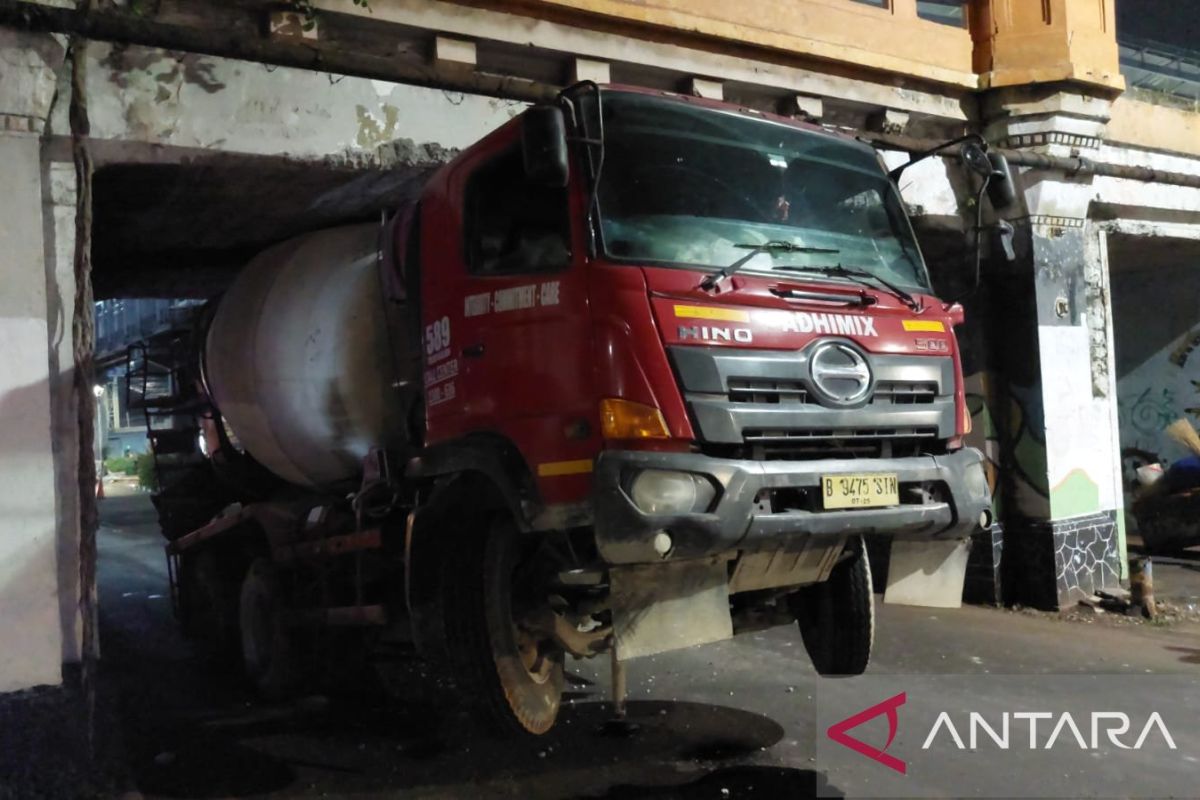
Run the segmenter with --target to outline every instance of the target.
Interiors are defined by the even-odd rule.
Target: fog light
[[[630,488],[630,495],[636,506],[643,512],[649,514],[675,514],[707,511],[716,494],[715,486],[708,480],[698,474],[664,470],[646,470],[637,475]]]
[[[664,531],[660,531],[655,536],[653,540],[653,546],[657,554],[662,557],[666,557],[670,552],[673,547],[673,541],[670,535]]]
[[[984,464],[981,462],[976,462],[965,469],[963,475],[965,486],[970,496],[975,497],[985,497],[988,493],[988,483]]]
[[[992,526],[992,514],[990,510],[984,510],[980,515],[979,522],[980,528],[986,531]]]

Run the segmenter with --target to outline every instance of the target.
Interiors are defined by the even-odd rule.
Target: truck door
[[[482,431],[498,432],[515,442],[542,487],[546,502],[564,502],[587,491],[591,460],[599,441],[591,422],[596,413],[590,374],[590,326],[581,225],[582,196],[571,190],[533,184],[525,177],[517,122],[482,142],[479,153],[468,153],[447,180],[444,212],[461,220],[463,234],[456,247],[441,248],[447,259],[425,272],[426,394],[431,438],[447,439]],[[439,235],[426,227],[422,236]]]

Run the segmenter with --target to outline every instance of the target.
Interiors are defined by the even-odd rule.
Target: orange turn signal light
[[[670,438],[670,434],[660,409],[627,400],[608,398],[600,401],[601,430],[604,439],[661,439]]]

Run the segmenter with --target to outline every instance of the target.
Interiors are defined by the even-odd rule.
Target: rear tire
[[[198,552],[184,554],[180,566],[180,601],[181,621],[185,635],[196,640],[205,657],[219,666],[235,668],[240,656],[240,645],[238,629],[239,582],[232,565],[222,560],[214,549],[205,549]]]
[[[466,530],[445,560],[444,598],[446,637],[450,666],[460,692],[486,727],[500,735],[539,735],[551,730],[559,711],[564,684],[563,653],[545,643],[534,642],[514,624],[514,588],[518,588],[516,603],[518,608],[543,599],[528,591],[537,582],[520,580],[524,543],[510,520],[494,520],[482,530]]]
[[[294,693],[299,683],[299,677],[292,629],[288,626],[286,597],[283,593],[279,576],[273,563],[265,559],[258,559],[250,566],[241,587],[239,612],[243,661],[246,676],[265,699],[275,701],[287,698]]]
[[[817,672],[824,676],[842,676],[863,674],[869,664],[874,635],[874,597],[869,563],[861,537],[857,537],[847,544],[847,551],[854,555],[835,566],[827,581],[801,589],[791,596],[791,605],[797,619],[805,647]]]

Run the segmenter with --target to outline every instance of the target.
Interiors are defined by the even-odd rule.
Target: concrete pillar
[[[972,6],[971,26],[975,47],[973,61],[983,87],[992,88],[1058,81],[1082,82],[1118,90],[1124,88],[1124,80],[1120,73],[1119,56],[1115,32],[1115,0],[988,0]]]
[[[0,196],[0,373],[0,621],[0,692],[61,682],[64,648],[57,554],[60,534],[52,425],[52,382],[50,341],[63,333],[61,312],[50,313],[51,304],[58,308],[63,298],[48,298],[48,286],[57,291],[47,253],[45,201],[47,191],[40,136],[54,96],[56,69],[62,64],[63,50],[58,40],[0,29]],[[64,335],[70,337],[69,311]]]
[[[1092,190],[1090,177],[1024,169],[1018,178],[1024,208],[1007,215],[1015,226],[1017,261],[992,270],[988,282],[991,323],[988,346],[997,350],[989,375],[991,414],[1000,453],[999,489],[1004,529],[1005,589],[1010,599],[1046,607],[1064,607],[1093,592],[1118,586],[1124,560],[1119,441],[1115,421],[1116,394],[1106,267],[1097,231],[1088,221]],[[986,103],[988,139],[1003,147],[1034,150],[1052,155],[1095,157],[1103,135],[1110,100],[1065,89],[1031,87],[994,93]]]
[[[77,663],[82,659],[83,650],[79,587],[80,563],[79,450],[78,405],[74,384],[73,307],[76,286],[74,272],[76,197],[76,179],[74,163],[43,161],[45,250],[48,295],[47,302],[51,412],[51,442],[55,465],[54,473],[57,497],[57,548],[60,621],[63,637],[62,662]],[[98,652],[98,642],[92,641],[93,652]]]

